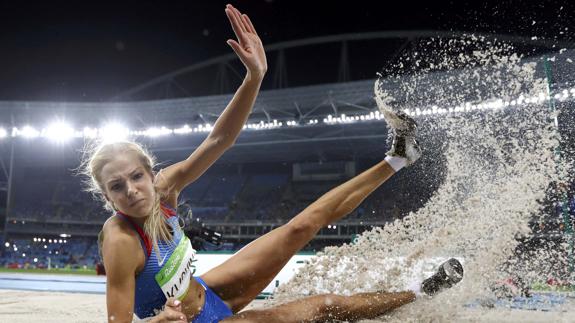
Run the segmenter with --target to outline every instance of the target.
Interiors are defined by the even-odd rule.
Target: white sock
[[[417,296],[421,295],[422,294],[421,289],[421,282],[416,280],[412,282],[408,285],[407,290],[411,291]]]
[[[407,159],[401,157],[393,156],[386,156],[384,160],[397,172],[407,165]]]

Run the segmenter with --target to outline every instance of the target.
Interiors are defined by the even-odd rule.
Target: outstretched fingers
[[[241,17],[241,14],[238,9],[230,5],[228,7],[231,11],[233,15],[234,15],[239,27],[243,33],[247,32],[247,28],[244,25],[243,21]]]
[[[262,43],[250,19],[247,15],[241,13],[239,10],[228,4],[225,9],[226,14],[231,24],[237,39],[228,39],[227,42],[232,48],[249,71],[261,75],[267,71],[267,64]]]
[[[248,31],[256,35],[257,35],[257,33],[254,26],[253,25],[250,19],[247,14],[242,14],[242,17],[245,25]]]
[[[225,10],[228,17],[232,25],[232,27],[237,38],[240,43],[244,43],[248,40],[247,35],[249,33],[255,34],[255,30],[243,17],[247,15],[242,15],[239,10],[230,5],[228,5]]]
[[[238,40],[241,40],[242,32],[241,28],[240,27],[240,22],[238,22],[237,18],[231,9],[227,8],[226,7],[225,11],[234,32]]]

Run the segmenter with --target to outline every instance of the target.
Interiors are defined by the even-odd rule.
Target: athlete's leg
[[[419,287],[413,286],[411,291],[389,293],[383,292],[361,293],[350,296],[342,296],[331,294],[319,295],[308,297],[262,310],[252,310],[241,312],[223,321],[226,322],[279,322],[283,323],[300,322],[354,321],[362,319],[369,319],[377,317],[389,311],[415,300],[416,296],[415,291],[432,296],[443,290],[453,287],[462,280],[464,270],[460,262],[456,258],[451,258],[440,265],[435,273],[421,283]]]
[[[354,321],[362,319],[369,319],[377,317],[389,311],[415,300],[415,294],[412,292],[403,292],[393,293],[376,292],[372,293],[363,293],[350,296],[343,296],[331,294],[313,296],[294,301],[271,308],[260,310],[248,310],[237,314],[222,321],[222,322],[247,323],[272,322],[285,323],[318,322],[345,321]]]
[[[225,262],[202,276],[204,280],[231,308],[235,312],[239,311],[255,298],[269,283],[284,266],[291,257],[311,240],[321,228],[345,216],[355,209],[366,197],[396,172],[385,160],[330,191],[309,206],[286,224],[268,233],[249,244]]]
[[[420,157],[421,151],[415,139],[417,128],[416,122],[403,112],[388,112],[389,117],[393,117],[394,121],[389,124],[393,140],[390,149],[387,153],[390,162],[383,161],[350,180],[328,192],[283,226],[272,231],[249,244],[221,265],[202,276],[204,280],[231,308],[234,313],[242,309],[262,291],[284,266],[291,257],[314,237],[320,229],[328,224],[338,220],[351,212],[370,194],[403,166],[412,164]]]

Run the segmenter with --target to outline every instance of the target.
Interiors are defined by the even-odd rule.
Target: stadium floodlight
[[[39,136],[46,137],[58,142],[66,141],[73,137],[94,139],[100,137],[103,143],[111,143],[125,140],[130,136],[142,136],[155,137],[172,134],[182,135],[194,133],[206,133],[213,130],[213,124],[205,123],[194,125],[185,125],[179,128],[156,127],[131,131],[118,122],[113,121],[99,129],[86,127],[82,130],[74,130],[64,122],[58,122],[39,132],[30,125],[23,128],[12,127],[11,136],[16,137],[34,138]],[[524,104],[541,104],[547,100],[556,100],[563,101],[570,100],[573,95],[575,99],[575,88],[566,88],[557,93],[547,93],[541,92],[534,95],[522,94],[515,98],[493,99],[477,102],[464,102],[456,106],[442,107],[436,104],[408,109],[404,109],[405,113],[412,116],[423,116],[453,113],[460,113],[489,110],[497,111],[504,108],[520,106]],[[287,120],[281,121],[274,119],[244,124],[242,128],[252,131],[282,128],[289,128],[303,126],[312,126],[321,123],[329,125],[354,123],[360,121],[367,122],[384,120],[382,111],[375,110],[368,113],[349,116],[344,113],[337,115],[329,114],[323,119]],[[10,136],[10,129],[0,128],[0,139]]]
[[[69,234],[63,233],[58,236],[64,238],[71,237],[71,235]]]
[[[210,132],[213,128],[211,124],[207,123],[203,125],[200,125],[193,130],[196,132]]]
[[[173,132],[176,134],[187,134],[192,132],[192,129],[187,124],[183,126],[184,127],[174,129]],[[246,127],[246,125],[244,125],[244,130]]]
[[[22,253],[22,257],[26,257],[26,254],[24,253]]]
[[[112,122],[105,125],[99,130],[99,134],[102,139],[104,143],[112,143],[126,140],[130,132],[128,128],[119,123],[115,122]]]
[[[142,135],[154,138],[155,137],[163,136],[164,135],[168,135],[173,133],[173,130],[169,129],[164,126],[160,127],[162,128],[153,127],[146,130],[142,132],[141,131]]]
[[[84,136],[84,132],[80,130],[73,130],[73,137],[76,138],[83,138]]]
[[[10,243],[8,242],[6,242],[5,245],[5,247],[8,247],[6,248],[10,247]]]
[[[26,138],[35,138],[39,136],[40,136],[40,132],[32,127],[30,126],[25,126],[20,130],[16,129],[16,132]]]
[[[73,128],[67,123],[63,121],[57,121],[48,126],[49,127],[42,131],[42,136],[47,138],[56,143],[64,143],[70,140],[75,136],[75,132]]]
[[[85,138],[94,139],[98,137],[98,129],[94,128],[86,127],[83,130],[83,137]]]
[[[34,258],[33,260],[35,264],[36,263],[38,262],[38,258]]]

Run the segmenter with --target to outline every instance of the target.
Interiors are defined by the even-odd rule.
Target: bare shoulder
[[[104,225],[102,230],[103,236],[102,249],[102,253],[106,270],[120,266],[125,269],[138,271],[145,263],[145,257],[138,234],[131,226],[130,224],[113,215]]]
[[[105,222],[103,226],[102,231],[104,235],[104,239],[109,241],[113,241],[116,239],[132,239],[137,242],[139,238],[137,232],[133,229],[129,223],[123,220],[117,216],[112,216]],[[126,240],[122,242],[127,242]]]

